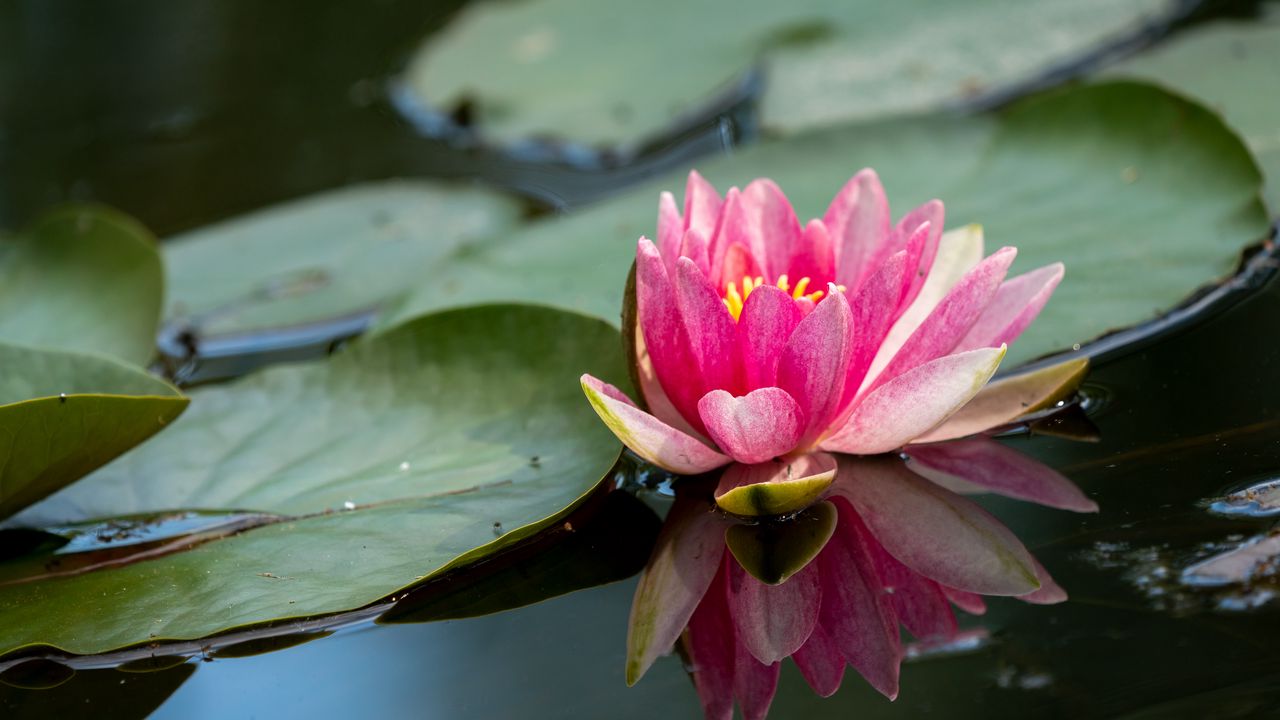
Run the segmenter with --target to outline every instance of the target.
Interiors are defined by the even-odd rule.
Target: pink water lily
[[[734,544],[735,519],[720,512],[704,496],[681,495],[673,506],[635,595],[628,634],[627,681],[633,684],[660,655],[682,640],[694,682],[708,719],[731,719],[736,700],[745,719],[764,718],[774,695],[781,661],[790,656],[815,692],[826,697],[838,690],[847,667],[851,667],[888,698],[896,697],[903,647],[899,625],[919,641],[945,642],[959,633],[953,606],[977,615],[985,611],[984,595],[1004,595],[1039,604],[1063,602],[1067,595],[1009,530],[983,509],[943,485],[971,492],[996,492],[1063,509],[1089,513],[1098,507],[1057,472],[994,441],[982,439],[932,446],[918,459],[841,457],[839,475],[821,501],[834,521],[820,531],[807,530],[814,543],[786,577],[763,582],[753,574],[750,551]]]
[[[859,172],[838,192],[823,217],[802,225],[781,189],[764,178],[722,196],[695,171],[689,175],[682,214],[669,192],[660,199],[657,240],[639,239],[635,273],[636,329],[629,330],[644,409],[615,387],[584,374],[582,387],[599,415],[625,445],[647,461],[677,474],[696,474],[734,463],[761,468],[739,471],[728,487],[796,479],[793,459],[811,453],[879,454],[922,439],[939,440],[968,435],[1015,419],[1027,408],[1027,394],[1005,393],[985,398],[978,413],[958,413],[986,387],[1008,346],[1037,315],[1064,274],[1060,263],[1005,279],[1017,251],[1006,246],[983,259],[981,231],[974,226],[943,234],[943,203],[931,200],[893,222],[880,180],[870,169]],[[1053,376],[1029,390],[1042,395],[1061,377]],[[829,458],[818,463],[819,470],[834,464]]]

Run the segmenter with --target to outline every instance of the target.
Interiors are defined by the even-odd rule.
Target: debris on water
[[[995,676],[997,686],[1003,689],[1038,690],[1046,688],[1053,684],[1053,676],[1047,673],[1030,671],[1022,671],[1012,666],[1000,669]]]
[[[1208,506],[1210,511],[1221,515],[1263,518],[1280,514],[1280,478],[1275,478],[1242,488],[1210,502]]]
[[[1182,575],[1182,581],[1189,585],[1207,587],[1218,587],[1235,584],[1247,584],[1260,580],[1274,577],[1280,569],[1280,531],[1248,541],[1239,547],[1215,555],[1187,568]]]
[[[942,657],[949,657],[978,651],[983,649],[989,645],[991,639],[989,631],[983,627],[961,631],[951,637],[939,640],[923,640],[910,643],[903,648],[905,660],[910,661]]]
[[[1154,609],[1179,615],[1208,611],[1241,611],[1254,609],[1273,601],[1280,593],[1280,529],[1269,534],[1249,539],[1237,534],[1229,535],[1219,542],[1204,542],[1192,548],[1173,548],[1169,544],[1135,547],[1123,542],[1099,542],[1078,557],[1102,570],[1121,570],[1125,580],[1150,601]]]
[[[352,501],[348,500],[343,503],[343,508],[348,511],[356,509],[356,504]]]

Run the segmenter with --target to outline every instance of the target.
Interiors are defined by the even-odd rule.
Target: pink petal
[[[677,261],[676,302],[689,340],[692,357],[707,389],[723,389],[736,392],[742,388],[740,365],[737,355],[737,329],[735,321],[719,294],[693,262],[685,257]]]
[[[1066,591],[1054,580],[1040,562],[1033,557],[1036,575],[1041,585],[1039,589],[1028,594],[1019,596],[1018,599],[1031,604],[1047,605],[1065,602],[1068,598]]]
[[[981,227],[971,225],[943,234],[939,241],[934,261],[918,294],[894,325],[880,346],[867,376],[873,378],[878,376],[915,331],[932,312],[946,295],[968,271],[982,260],[983,242]]]
[[[877,690],[891,699],[896,698],[902,650],[896,619],[867,545],[874,542],[846,501],[835,502],[839,512],[837,530],[818,558],[823,586],[823,601],[819,622],[831,636],[843,657]]]
[[[699,403],[699,413],[710,437],[726,453],[740,463],[750,464],[761,463],[783,455],[795,448],[804,423],[804,415],[796,401],[782,389],[773,386],[755,390],[740,398],[722,390],[715,390],[706,394]]]
[[[835,274],[835,262],[833,240],[820,220],[811,220],[805,227],[801,239],[793,245],[790,259],[785,267],[790,281],[793,285],[802,278],[807,277],[818,283],[829,281]],[[822,290],[819,285],[812,290]]]
[[[688,177],[685,195],[684,219],[686,230],[694,230],[704,238],[710,238],[715,231],[722,206],[722,200],[715,188],[696,171],[691,171]]]
[[[935,359],[908,371],[872,391],[861,400],[845,424],[833,435],[820,444],[826,451],[868,455],[887,452],[899,448],[936,426],[970,400],[983,386],[996,370],[1005,350],[986,348]]]
[[[1012,532],[979,506],[911,473],[898,458],[843,458],[831,491],[848,499],[873,535],[890,554],[909,568],[945,586],[991,595],[1024,595],[1039,588],[1033,559]]]
[[[691,426],[678,411],[659,382],[646,346],[642,329],[637,324],[635,331],[635,340],[634,349],[637,367],[637,375],[641,392],[650,413],[668,425],[699,440],[704,440],[700,433]]]
[[[916,442],[929,443],[973,435],[997,427],[1015,422],[1021,416],[1049,408],[1070,396],[1078,388],[1088,368],[1088,359],[1075,358],[1042,368],[1001,378],[990,383],[959,411],[942,424],[917,439]]]
[[[988,305],[1016,255],[1016,249],[1006,247],[988,257],[964,275],[906,341],[884,370],[871,382],[868,391],[904,372],[939,357],[950,354],[972,326],[977,317]]]
[[[985,601],[981,595],[940,585],[941,590],[947,598],[957,607],[972,615],[982,615],[986,613],[987,607]]]
[[[694,438],[673,428],[638,408],[617,388],[589,375],[582,375],[581,385],[593,408],[609,428],[622,443],[645,460],[676,474],[689,475],[702,473],[729,463],[731,459],[713,450]]]
[[[808,638],[817,622],[821,601],[821,587],[816,566],[812,563],[785,581],[776,585],[769,585],[757,580],[735,563],[731,567],[729,602],[737,633],[737,638],[758,661],[767,665],[780,661],[796,652]]]
[[[1018,276],[1002,283],[989,304],[957,346],[958,350],[995,346],[1012,343],[1038,315],[1061,280],[1065,271],[1062,263],[1055,263]]]
[[[709,251],[706,236],[693,228],[684,233],[681,248],[680,257],[690,259],[703,276],[709,277],[710,271]],[[679,278],[679,257],[676,261],[676,277]]]
[[[741,209],[740,191],[735,187],[731,187],[727,192],[717,218],[714,231],[706,237],[710,267],[706,274],[716,288],[720,288],[729,282],[735,282],[741,279],[741,275],[725,274],[725,256],[729,245],[740,242],[735,236],[739,234],[742,214]]]
[[[850,299],[852,322],[856,338],[851,349],[841,400],[842,412],[830,422],[831,430],[844,426],[855,407],[854,400],[874,358],[877,348],[887,333],[895,317],[896,308],[904,286],[906,263],[906,252],[899,252],[888,258],[867,280]]]
[[[725,288],[732,283],[739,285],[745,277],[760,277],[764,275],[764,270],[746,246],[738,241],[728,245],[721,258],[720,273],[719,279],[712,280],[716,288]]]
[[[662,192],[660,196],[657,235],[658,241],[657,246],[668,272],[673,274],[675,261],[680,255],[684,232],[684,222],[676,205],[674,197],[668,192]]]
[[[686,626],[722,564],[725,548],[725,520],[705,501],[678,497],[668,514],[648,563],[642,575],[633,600],[628,627],[626,677],[628,686],[637,682],[658,657],[670,651]]]
[[[738,343],[747,389],[776,385],[778,364],[787,341],[802,319],[802,313],[797,304],[788,294],[777,287],[765,285],[752,291],[744,303],[737,325]]]
[[[918,641],[950,637],[957,632],[957,623],[947,598],[938,584],[914,572],[901,563],[876,543],[871,543],[878,573],[885,588],[890,594],[891,602],[897,618]]]
[[[691,616],[684,638],[684,645],[689,656],[691,676],[703,707],[705,717],[709,720],[733,720],[736,654],[733,626],[729,612],[727,597],[729,553],[725,552],[717,573]]]
[[[697,402],[705,393],[705,384],[691,352],[689,339],[676,302],[674,286],[668,275],[662,259],[652,242],[642,237],[638,243],[636,263],[636,281],[638,325],[641,329],[648,354],[658,381],[673,405],[683,418],[700,433],[705,432],[697,412]]]
[[[1079,512],[1098,512],[1098,505],[1088,498],[1069,480],[1051,468],[1030,457],[991,439],[975,438],[969,440],[923,445],[911,445],[905,450],[911,459],[910,469],[931,480],[957,479],[1010,498],[1025,500],[1050,507]]]
[[[908,264],[915,269],[904,297],[904,305],[909,305],[917,298],[927,279],[935,259],[944,226],[945,215],[944,204],[939,200],[935,199],[927,202],[907,213],[899,222],[895,229],[896,234],[900,237],[909,239],[915,231],[928,222],[929,226],[926,237],[914,262]]]
[[[786,391],[797,401],[807,421],[801,440],[802,446],[814,442],[841,409],[842,391],[853,344],[852,314],[844,293],[835,291],[823,298],[812,311],[801,320],[783,349],[778,366],[778,386]]]
[[[834,640],[824,626],[818,623],[805,643],[792,657],[805,679],[816,694],[822,697],[829,697],[839,689],[843,678],[845,661]]]
[[[744,229],[745,241],[755,257],[764,263],[764,275],[773,283],[780,274],[786,273],[792,249],[800,240],[802,233],[801,225],[792,206],[784,194],[772,180],[758,179],[749,184],[741,196],[741,206],[745,221]]]
[[[879,178],[872,169],[864,169],[858,173],[838,192],[822,219],[837,249],[836,282],[854,291],[884,258],[892,254],[889,205]]]

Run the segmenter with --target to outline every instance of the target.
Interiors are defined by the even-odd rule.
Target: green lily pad
[[[479,237],[496,234],[518,223],[521,209],[516,199],[481,189],[417,181],[389,181],[362,185],[319,194],[215,224],[170,238],[163,246],[170,291],[168,316],[193,323],[204,335],[249,331],[298,325],[376,309],[384,300],[416,284],[430,264]]]
[[[576,377],[583,371],[626,385],[618,332],[603,322],[562,311],[526,306],[486,306],[426,316],[379,336],[354,343],[327,362],[269,369],[236,383],[198,391],[193,409],[161,437],[25,514],[28,521],[134,514],[162,508],[239,508],[281,515],[277,520],[176,553],[87,573],[0,584],[0,654],[35,644],[76,653],[96,653],[160,639],[194,639],[249,624],[339,612],[363,606],[444,571],[487,557],[557,521],[583,498],[612,467],[620,449],[581,396]]]
[[[1114,67],[1107,74],[1154,81],[1195,96],[1222,113],[1230,125],[1239,130],[1254,153],[1270,183],[1269,201],[1280,202],[1280,117],[1280,34],[1280,5],[1267,5],[1261,19],[1252,22],[1222,20],[1195,27]]]
[[[115,360],[97,356],[0,344],[0,425],[0,434],[5,448],[3,467],[0,471],[0,520],[9,516],[88,474],[161,430],[184,410],[189,402],[171,385]]]
[[[163,272],[154,239],[144,227],[126,215],[102,206],[65,206],[42,215],[20,233],[0,241],[0,329],[0,341],[24,345],[112,355],[140,366],[152,358],[164,291]]]
[[[879,171],[897,215],[934,196],[947,202],[947,227],[983,223],[989,251],[1006,244],[1020,247],[1013,273],[1063,260],[1067,276],[1038,320],[1008,352],[1006,366],[1088,341],[1110,330],[1145,322],[1172,308],[1203,285],[1232,273],[1242,248],[1267,234],[1267,214],[1259,196],[1261,177],[1244,144],[1216,115],[1195,103],[1150,86],[1133,83],[1110,83],[1059,91],[1025,100],[998,114],[965,118],[919,117],[810,133],[752,146],[735,155],[706,162],[698,168],[722,190],[763,175],[775,179],[793,201],[801,218],[820,217],[835,191],[859,168],[870,165]],[[429,309],[484,300],[531,300],[574,308],[616,321],[637,237],[655,233],[658,191],[683,189],[683,172],[568,218],[542,221],[435,267],[388,318],[406,317]]]
[[[482,135],[504,142],[549,136],[594,146],[623,144],[653,138],[732,90],[753,67],[763,69],[762,120],[767,128],[793,130],[850,119],[865,120],[936,109],[980,96],[996,94],[1036,79],[1049,70],[1181,12],[1184,4],[1168,0],[1057,2],[1050,0],[987,0],[965,3],[925,0],[895,2],[808,0],[785,3],[753,0],[732,6],[674,0],[619,5],[580,0],[471,3],[444,32],[431,36],[408,66],[406,84],[431,107],[444,111],[466,104]]]

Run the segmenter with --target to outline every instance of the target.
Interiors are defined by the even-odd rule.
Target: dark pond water
[[[964,622],[987,633],[980,642],[907,662],[899,701],[890,704],[851,673],[834,698],[818,699],[786,663],[772,717],[1253,717],[1280,714],[1280,616],[1272,599],[1280,579],[1265,576],[1223,585],[1188,582],[1186,568],[1266,534],[1275,524],[1265,513],[1224,514],[1209,508],[1215,498],[1280,476],[1280,287],[1275,283],[1094,368],[1086,390],[1100,441],[1088,444],[1050,436],[1016,437],[1006,442],[1064,472],[1103,507],[1100,515],[1084,517],[997,499],[985,500],[1071,592],[1071,602],[1049,608],[996,599],[985,617]],[[576,204],[696,154],[718,150],[749,132],[750,120],[737,110],[674,139],[667,151],[618,171],[571,169],[423,139],[394,106],[384,80],[420,38],[454,10],[452,3],[376,2],[352,26],[349,3],[138,2],[127,12],[100,3],[10,2],[0,7],[0,226],[13,227],[47,204],[66,199],[97,199],[122,207],[163,235],[283,199],[363,179],[405,174],[471,178],[504,184],[554,205]],[[293,638],[312,641],[278,652],[241,657],[257,647],[151,672],[85,668],[54,690],[22,690],[0,684],[0,713],[7,717],[52,717],[88,713],[101,717],[321,717],[339,715],[451,718],[535,717],[700,718],[698,700],[677,657],[662,659],[634,689],[623,682],[626,620],[635,581],[630,579],[565,595],[521,609],[472,619],[350,628]],[[651,518],[633,507],[619,510],[629,520],[592,529],[569,555],[585,582],[633,572],[653,531]],[[562,591],[537,567],[515,562],[421,615],[482,610],[499,586],[528,593],[520,599]],[[660,510],[665,499],[653,494],[645,500]]]

